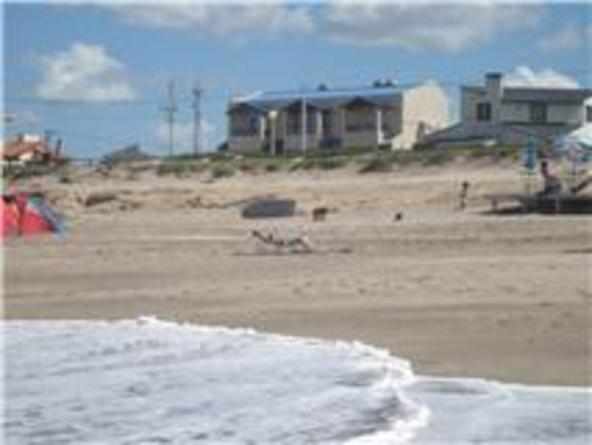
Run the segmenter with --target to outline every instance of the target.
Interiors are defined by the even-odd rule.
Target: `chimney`
[[[486,79],[485,87],[487,94],[489,100],[491,104],[492,116],[492,122],[499,122],[500,120],[501,102],[503,94],[502,73],[496,72],[491,72],[486,74]]]
[[[491,98],[501,98],[503,92],[502,79],[502,74],[498,72],[491,72],[486,75],[486,89]]]

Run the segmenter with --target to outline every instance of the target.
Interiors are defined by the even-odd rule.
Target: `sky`
[[[92,1],[55,3],[4,3],[3,117],[5,138],[20,133],[49,133],[54,139],[61,138],[68,153],[75,158],[95,158],[135,142],[147,153],[168,154],[166,112],[168,82],[175,83],[175,153],[192,151],[192,90],[198,81],[201,89],[201,150],[213,150],[226,138],[226,108],[231,97],[258,91],[315,88],[322,83],[332,87],[365,86],[379,79],[391,79],[403,86],[430,80],[438,81],[449,97],[452,120],[458,115],[459,86],[483,83],[485,72],[501,71],[508,85],[530,85],[554,87],[591,87],[592,59],[592,13],[587,3],[506,2],[486,0],[461,3],[439,2],[328,0],[324,2],[226,2],[186,1],[182,3],[146,1],[141,3]]]

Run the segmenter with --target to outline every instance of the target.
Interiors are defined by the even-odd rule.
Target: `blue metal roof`
[[[363,99],[375,103],[384,103],[389,102],[401,94],[401,89],[396,86],[381,86],[373,87],[329,89],[280,91],[260,92],[247,96],[236,98],[231,102],[231,107],[242,104],[251,106],[262,111],[273,109],[277,109],[284,108],[294,103],[300,102],[304,99],[309,105],[321,108],[333,106],[349,102],[355,99]]]

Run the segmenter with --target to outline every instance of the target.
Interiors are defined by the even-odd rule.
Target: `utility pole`
[[[172,156],[174,152],[174,135],[175,113],[177,112],[177,108],[175,96],[175,88],[174,81],[170,80],[168,84],[168,103],[162,109],[166,114],[166,118],[169,129],[168,141],[169,149],[169,156]]]
[[[306,96],[306,92],[303,92],[301,106],[301,128],[302,132],[301,137],[301,144],[302,154],[306,154],[307,148],[307,111]]]
[[[193,131],[193,149],[195,156],[200,152],[201,132],[201,99],[203,90],[200,86],[199,80],[197,80],[193,89],[192,88],[193,99],[192,106],[194,114]]]
[[[49,147],[51,143],[52,139],[56,132],[53,130],[48,129],[43,132],[43,142],[46,147]]]

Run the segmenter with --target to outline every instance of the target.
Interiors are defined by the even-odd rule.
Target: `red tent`
[[[62,225],[59,217],[43,202],[41,198],[29,196],[23,193],[16,193],[3,196],[1,207],[2,213],[2,236],[14,236],[61,232],[62,230]]]

